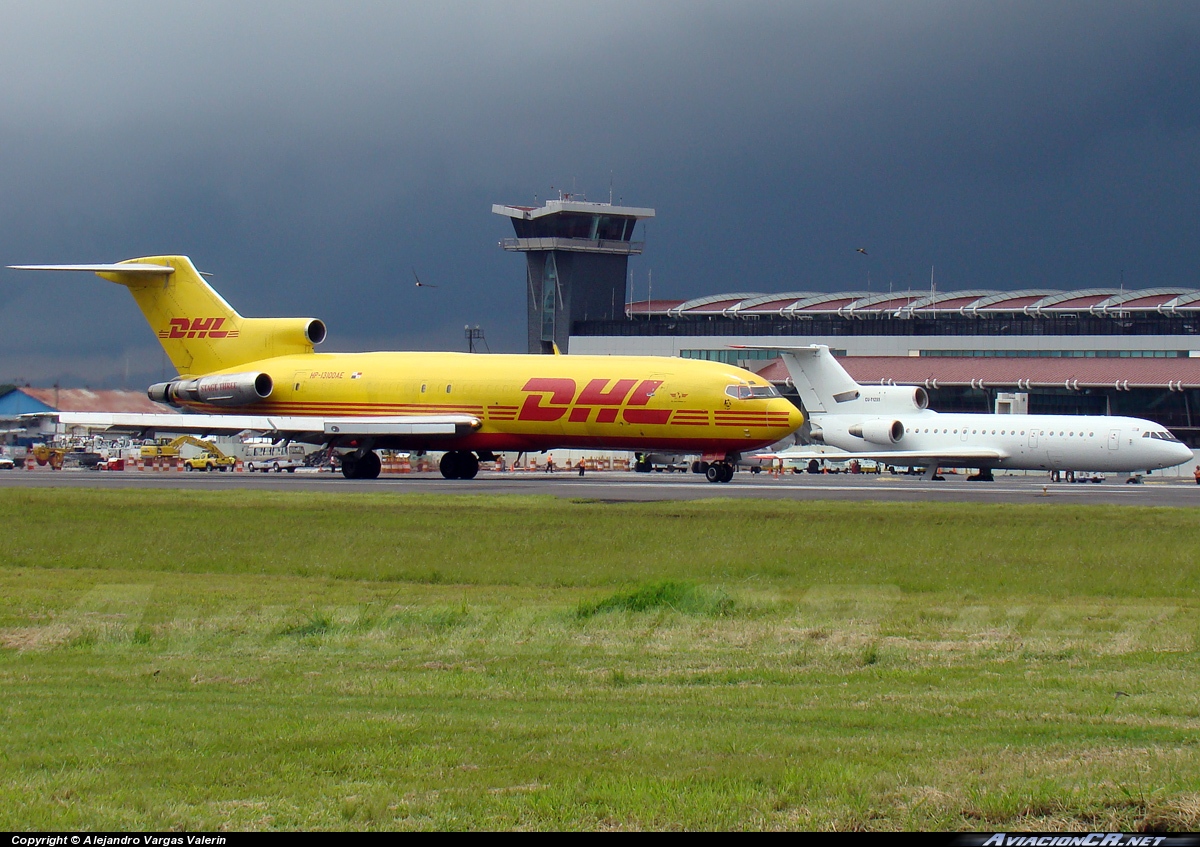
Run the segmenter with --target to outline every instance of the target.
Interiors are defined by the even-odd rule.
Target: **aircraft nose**
[[[805,419],[801,410],[788,400],[783,400],[788,412],[788,426],[789,432],[793,432],[798,429],[803,425]]]

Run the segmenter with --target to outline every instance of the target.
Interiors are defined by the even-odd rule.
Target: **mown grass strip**
[[[1192,511],[1147,509],[724,503],[615,505],[509,498],[12,491],[0,493],[5,538],[0,562],[0,717],[5,727],[0,825],[12,829],[597,829],[862,829],[1194,829],[1200,826],[1200,718],[1196,536]]]

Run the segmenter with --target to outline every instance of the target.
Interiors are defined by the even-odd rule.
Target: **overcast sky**
[[[491,203],[532,203],[564,190],[656,209],[644,255],[630,261],[639,298],[652,271],[655,296],[682,298],[731,291],[776,291],[927,287],[933,266],[940,290],[983,288],[1127,286],[1200,285],[1200,4],[1193,2],[672,2],[268,2],[0,2],[0,264],[94,262],[173,252],[188,254],[243,315],[313,315],[330,325],[324,350],[464,349],[463,324],[482,325],[492,351],[524,351],[524,258],[497,247],[512,225],[490,211]],[[0,270],[0,381],[138,388],[161,376],[162,356],[128,293],[91,275],[38,275]],[[437,289],[412,284],[413,269]]]

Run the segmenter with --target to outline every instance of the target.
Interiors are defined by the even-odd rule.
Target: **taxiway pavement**
[[[545,495],[613,501],[645,501],[741,498],[792,500],[1015,503],[1042,502],[1190,507],[1200,506],[1200,486],[1190,479],[1147,477],[1143,484],[1126,484],[1123,477],[1112,476],[1103,483],[1051,483],[1045,475],[997,476],[994,482],[969,481],[962,475],[948,475],[944,481],[926,481],[914,476],[786,474],[780,477],[739,472],[729,484],[712,484],[693,474],[610,472],[589,472],[583,478],[572,472],[481,472],[473,481],[445,480],[438,474],[416,473],[384,476],[372,481],[350,481],[336,474],[298,472],[294,474],[123,472],[39,469],[0,472],[0,488],[68,487],[112,489],[267,490],[353,492]]]

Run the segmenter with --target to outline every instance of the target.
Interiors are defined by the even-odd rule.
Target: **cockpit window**
[[[743,400],[750,399],[765,399],[778,397],[782,396],[779,391],[770,385],[761,386],[740,384],[727,386],[725,393],[732,398]]]
[[[1143,433],[1143,438],[1149,438],[1161,440],[1178,443],[1182,443],[1173,434],[1168,431],[1147,431]]]

